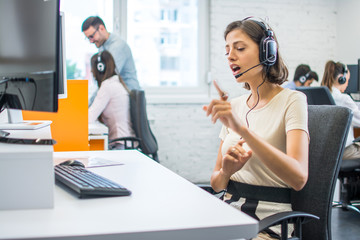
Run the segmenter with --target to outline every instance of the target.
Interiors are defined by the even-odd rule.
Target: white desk
[[[134,240],[143,239],[169,240],[200,239],[221,239],[250,238],[256,235],[258,227],[257,221],[216,198],[142,154],[134,150],[127,150],[123,151],[55,152],[54,157],[75,157],[94,156],[124,163],[124,165],[106,167],[90,168],[95,172],[123,185],[132,191],[132,195],[127,197],[116,197],[85,199],[79,199],[60,185],[55,185],[55,209],[29,210],[0,211],[0,239],[27,239],[31,238],[52,239],[130,239]]]

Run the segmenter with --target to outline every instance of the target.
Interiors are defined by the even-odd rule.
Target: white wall
[[[238,20],[248,16],[269,17],[269,25],[273,28],[278,39],[281,53],[289,69],[289,77],[291,81],[296,66],[301,63],[309,64],[313,70],[317,72],[321,80],[325,63],[331,59],[348,63],[355,63],[360,56],[360,47],[358,43],[360,18],[357,13],[360,9],[360,1],[354,0],[299,0],[295,1],[281,0],[210,0],[210,65],[213,78],[217,79],[225,90],[229,92],[231,98],[242,94],[246,91],[236,83],[226,61],[224,47],[223,32],[227,24],[234,20]],[[218,136],[221,124],[212,125],[202,110],[203,103],[195,103],[189,104],[148,104],[148,113],[152,120],[151,126],[159,144],[159,159],[162,164],[192,182],[208,182],[216,159],[219,143]]]
[[[356,0],[338,0],[336,5],[337,19],[337,25],[336,23],[337,33],[336,52],[337,60],[342,62],[346,64],[357,64],[360,57],[360,1]]]

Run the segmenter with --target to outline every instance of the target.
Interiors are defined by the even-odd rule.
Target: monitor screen
[[[350,72],[350,76],[347,88],[346,87],[345,93],[351,94],[354,93],[358,93],[359,91],[359,65],[357,64],[352,65],[348,64],[347,67]]]
[[[1,111],[5,108],[37,111],[56,112],[58,107],[59,73],[62,73],[59,54],[60,50],[59,0],[1,0],[0,3],[0,102]]]

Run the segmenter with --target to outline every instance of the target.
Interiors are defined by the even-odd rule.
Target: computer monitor
[[[59,0],[0,0],[0,107],[2,111],[5,107],[9,114],[9,124],[1,124],[0,129],[22,129],[22,117],[21,110],[56,112],[58,108],[58,98],[59,82],[61,76],[63,67],[59,56],[60,48],[60,41]],[[25,122],[23,127],[33,129],[42,125],[27,125]]]
[[[59,35],[59,42],[60,40],[59,47],[59,70],[58,98],[60,99],[67,98],[67,80],[66,63],[65,34],[65,16],[64,12],[60,12],[60,16],[59,23],[60,24],[59,29],[60,30]]]
[[[350,76],[347,88],[346,87],[345,93],[351,94],[355,94],[360,92],[359,86],[360,88],[359,69],[360,64],[348,64],[347,67],[350,72]]]

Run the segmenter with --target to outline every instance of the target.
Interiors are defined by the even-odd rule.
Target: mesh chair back
[[[309,105],[335,105],[335,102],[329,90],[326,86],[321,86],[319,87],[297,87],[296,90],[303,92],[307,97],[308,106]]]
[[[303,225],[303,239],[331,240],[331,210],[334,191],[343,153],[350,124],[351,124],[352,112],[348,108],[337,106],[323,106],[308,106],[309,120],[308,124],[310,137],[309,156],[309,176],[306,186],[300,191],[292,191],[292,202],[294,211],[301,211],[313,214],[321,218],[319,220],[314,220]]]
[[[148,155],[151,154],[154,160],[158,161],[157,153],[158,147],[157,141],[154,135],[151,130],[148,120],[146,108],[146,103],[145,94],[143,90],[132,90],[130,93],[130,109],[132,126],[134,131],[135,131],[136,137],[140,139],[140,147],[143,153]]]

